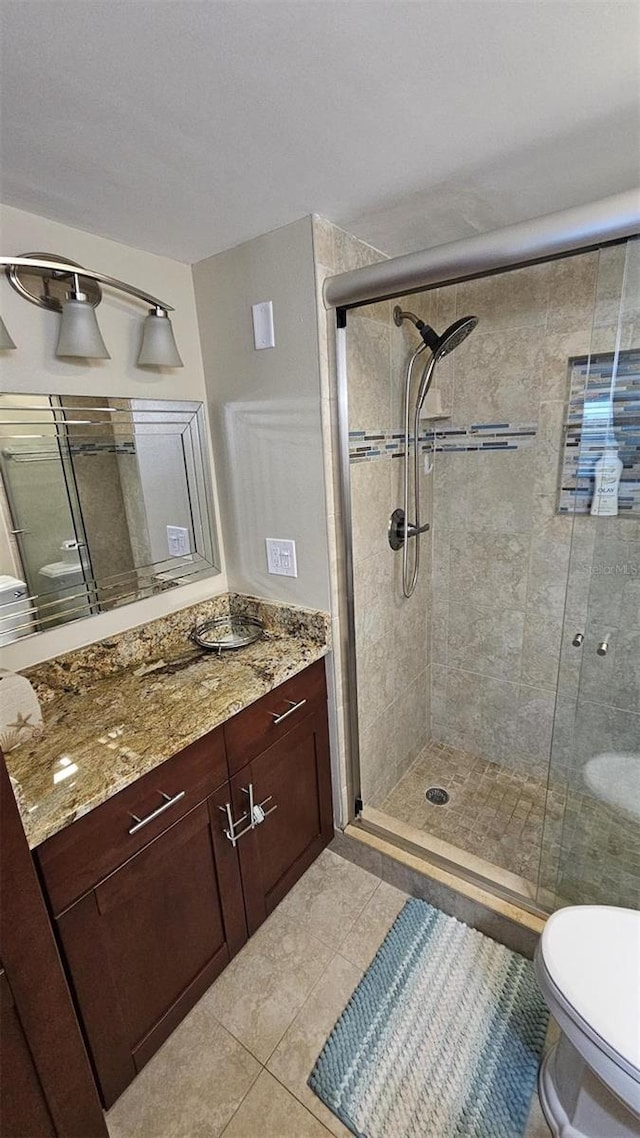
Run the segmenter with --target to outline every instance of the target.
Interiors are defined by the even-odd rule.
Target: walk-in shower
[[[396,306],[393,311],[393,321],[398,328],[405,321],[411,322],[420,333],[423,343],[413,352],[407,365],[404,388],[404,446],[403,469],[403,506],[394,510],[390,518],[388,531],[389,543],[393,551],[402,550],[402,585],[404,597],[409,598],[415,590],[420,566],[420,537],[430,529],[429,523],[421,524],[421,502],[419,478],[420,450],[420,429],[421,415],[431,384],[436,364],[466,339],[478,323],[476,316],[467,316],[456,320],[439,337],[432,327],[415,315]],[[427,347],[431,354],[422,374],[414,404],[413,427],[413,437],[410,432],[412,382],[414,366]],[[413,505],[415,522],[409,523],[410,473],[410,451],[412,447],[413,451]],[[413,566],[409,567],[409,539],[415,539]]]
[[[387,299],[365,304],[354,283],[393,275],[388,261],[353,274],[354,309],[341,309],[338,343],[347,582],[345,588],[351,611],[346,702],[351,709],[351,819],[421,855],[533,906],[552,908],[565,902],[634,905],[640,903],[640,808],[630,806],[640,792],[640,239],[634,237],[600,243],[591,228],[590,248],[572,250],[557,241],[546,261],[529,248],[531,263],[449,271],[455,282],[402,292],[402,308]],[[613,431],[622,464],[616,515],[591,515],[595,467]],[[408,579],[389,543],[385,521],[401,499],[410,536],[422,530],[420,574],[410,556]],[[346,303],[347,278],[335,278],[336,303]],[[361,266],[364,253],[354,238],[353,267]],[[518,242],[502,241],[517,260]]]

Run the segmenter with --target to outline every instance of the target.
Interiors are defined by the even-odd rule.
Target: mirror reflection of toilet
[[[606,906],[576,906],[559,910],[548,919],[536,952],[535,965],[541,992],[561,1030],[560,1038],[543,1059],[539,1077],[539,1094],[542,1108],[554,1138],[638,1138],[640,1134],[640,911]]]
[[[33,630],[33,605],[26,582],[11,575],[0,575],[0,646],[10,643],[16,639],[30,634]]]

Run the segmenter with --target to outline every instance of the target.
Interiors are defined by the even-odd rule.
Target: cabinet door
[[[2,1056],[2,1078],[0,1082],[0,1122],[3,1134],[10,1138],[55,1138],[56,1133],[47,1106],[46,1100],[16,1008],[5,972],[0,967],[0,1052]]]
[[[175,823],[60,916],[58,924],[105,1103],[109,1107],[245,942],[246,932],[237,855],[222,832],[223,817],[218,808],[228,800],[228,786],[224,787]]]
[[[248,790],[251,783],[255,804],[264,803],[265,812],[277,807],[255,829],[243,835],[238,842],[247,921],[250,935],[260,925],[332,838],[333,830],[329,752],[326,706],[317,704],[315,709],[284,736],[246,766],[231,782],[235,819],[248,811]]]

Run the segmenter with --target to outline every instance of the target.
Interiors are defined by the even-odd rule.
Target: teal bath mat
[[[408,900],[330,1035],[309,1078],[309,1086],[358,1138],[523,1138],[549,1016],[529,961],[421,900]]]

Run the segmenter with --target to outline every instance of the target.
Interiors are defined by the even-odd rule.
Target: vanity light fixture
[[[142,342],[137,362],[139,366],[159,366],[182,367],[183,363],[178,351],[171,322],[165,309],[161,307],[156,307],[149,312],[144,322]]]
[[[66,298],[62,305],[62,314],[56,351],[56,357],[77,357],[91,359],[111,359],[101,334],[93,306],[90,302],[87,294],[81,291],[78,274],[74,274],[72,289],[66,294]]]
[[[110,355],[103,340],[94,311],[102,298],[101,284],[145,302],[150,308],[144,322],[142,342],[137,361],[140,366],[183,367],[176,344],[169,314],[174,308],[146,292],[117,279],[85,268],[68,259],[45,253],[32,253],[16,257],[0,256],[0,266],[4,266],[9,283],[23,298],[38,306],[61,313],[62,318],[55,356],[94,359],[109,359]],[[16,347],[0,320],[0,350]]]

